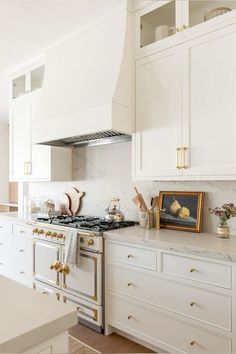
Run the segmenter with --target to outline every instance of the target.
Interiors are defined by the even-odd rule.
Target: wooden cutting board
[[[77,215],[79,212],[81,204],[81,200],[85,193],[81,191],[79,191],[76,187],[72,187],[66,191],[66,193],[69,197],[71,202],[71,206],[70,209],[72,213],[72,215]]]

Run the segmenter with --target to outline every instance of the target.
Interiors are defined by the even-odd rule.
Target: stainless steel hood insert
[[[63,139],[47,142],[43,143],[43,145],[60,146],[64,147],[73,146],[92,146],[108,144],[125,142],[131,140],[131,135],[121,133],[111,130],[106,130],[108,131],[104,131],[92,134],[88,134],[84,135],[71,137]]]

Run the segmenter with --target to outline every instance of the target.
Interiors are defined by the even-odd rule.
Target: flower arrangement
[[[209,208],[209,210],[211,214],[219,217],[220,225],[221,227],[227,226],[227,220],[229,220],[231,218],[236,216],[236,208],[234,204],[232,203],[225,203],[227,204],[223,204],[221,207],[217,207],[213,209]]]

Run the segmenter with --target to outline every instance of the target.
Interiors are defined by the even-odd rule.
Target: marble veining
[[[30,195],[44,201],[51,197],[55,201],[59,200],[61,195],[68,187],[75,186],[86,193],[82,203],[81,213],[89,215],[93,215],[104,216],[104,211],[113,195],[119,197],[121,201],[121,207],[127,219],[138,220],[138,213],[136,207],[131,200],[134,195],[133,188],[135,184],[150,204],[151,196],[158,194],[160,190],[167,191],[202,191],[206,193],[204,209],[203,228],[203,232],[215,232],[217,225],[217,218],[209,214],[209,207],[219,206],[226,202],[236,202],[236,181],[216,181],[160,182],[150,181],[136,182],[132,181],[132,161],[131,142],[93,147],[89,147],[74,149],[73,154],[73,181],[67,182],[32,182],[29,187]],[[236,234],[236,220],[230,220],[229,224]]]

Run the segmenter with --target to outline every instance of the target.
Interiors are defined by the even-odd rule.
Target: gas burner
[[[121,228],[135,225],[136,223],[132,221],[120,221],[122,222],[107,221],[103,218],[87,216],[80,215],[72,216],[63,215],[61,216],[57,216],[50,218],[38,218],[37,221],[43,223],[51,224],[55,225],[87,230],[95,232],[103,232],[107,231]]]

